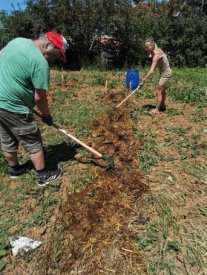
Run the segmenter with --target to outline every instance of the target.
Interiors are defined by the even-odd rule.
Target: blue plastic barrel
[[[130,90],[134,90],[138,87],[139,83],[139,73],[137,69],[129,69],[128,71],[127,69],[126,78],[126,84],[127,88],[132,89]]]

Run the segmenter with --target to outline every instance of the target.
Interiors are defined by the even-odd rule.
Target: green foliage
[[[99,72],[101,73],[96,74],[93,79],[90,85],[93,87],[100,86],[104,87],[106,82],[106,77],[103,73]]]
[[[0,242],[1,240],[0,246],[0,271],[1,271],[6,267],[6,263],[2,260],[1,259],[2,258],[8,254],[8,251],[10,247],[9,246],[5,241],[3,245],[2,242],[1,236],[2,238],[1,234],[2,235],[0,231]]]
[[[4,261],[0,260],[0,271],[1,271],[6,267],[6,263]]]
[[[177,274],[185,274],[182,268],[179,267],[173,262],[161,259],[160,261],[157,261],[150,264],[148,270],[148,274],[154,274],[152,275],[159,274],[157,273],[163,271],[163,273],[170,274],[170,275]]]
[[[167,108],[166,114],[170,117],[176,116],[182,113],[182,111],[178,111],[177,109],[169,108],[168,110]]]
[[[183,136],[187,133],[189,129],[188,128],[178,127],[180,128],[170,127],[166,127],[166,131],[172,132],[178,135],[179,136]]]
[[[84,174],[84,175],[74,180],[72,184],[72,192],[75,193],[79,190],[78,189],[86,185],[86,184],[90,184],[94,182],[95,178],[95,175],[93,173],[89,172],[85,173]],[[86,193],[90,196],[93,196],[93,194],[89,192],[90,193]]]
[[[152,167],[156,165],[158,161],[161,156],[160,155],[159,148],[158,144],[155,139],[155,135],[149,130],[148,132],[142,132],[136,131],[135,133],[135,137],[142,137],[143,139],[143,143],[140,152],[140,156],[139,158],[140,162],[140,166],[142,170],[145,174],[149,173]]]
[[[75,46],[74,49],[78,54],[83,66],[89,64],[90,60],[98,61],[90,57],[93,55],[100,55],[101,49],[96,49],[93,47],[102,34],[112,35],[122,42],[122,53],[119,59],[122,58],[122,62],[117,60],[120,64],[145,66],[149,64],[149,60],[143,48],[143,41],[148,37],[154,37],[158,44],[169,56],[171,65],[178,66],[207,66],[207,18],[205,13],[207,4],[204,3],[202,10],[200,4],[188,3],[189,9],[184,9],[184,16],[176,17],[172,17],[173,12],[177,11],[180,6],[172,5],[173,1],[169,1],[167,8],[159,1],[150,1],[151,9],[141,8],[132,8],[128,1],[124,0],[111,1],[109,0],[76,1],[56,0],[50,1],[26,0],[26,10],[14,10],[9,14],[1,12],[1,18],[7,30],[1,32],[1,44],[4,45],[12,38],[19,36],[33,38],[43,31],[54,30],[61,32],[67,38],[72,38]]]
[[[73,93],[69,93],[63,92],[61,90],[56,93],[55,98],[59,103],[59,104],[56,108],[56,118],[55,122],[59,125],[66,129],[67,129],[68,126],[70,129],[73,127],[78,135],[79,136],[81,135],[82,137],[87,135],[91,126],[93,119],[106,107],[102,105],[104,104],[100,104],[99,109],[94,109],[94,107],[79,100],[76,97]],[[65,106],[64,111],[62,108],[61,102],[64,103],[65,101],[68,102]]]
[[[1,149],[0,151],[0,175],[3,175],[7,172],[8,168],[7,162],[5,160],[3,156],[3,153]]]
[[[192,111],[191,117],[191,121],[194,122],[200,122],[207,119],[207,115],[203,108],[201,107],[197,107],[195,111],[193,113]]]
[[[173,250],[177,252],[178,251],[180,251],[179,244],[176,242],[168,241],[167,244],[167,250]]]
[[[137,236],[137,241],[140,248],[140,249],[145,250],[151,250],[151,249],[156,241],[157,241],[157,229],[155,224],[151,223],[150,222],[147,226],[146,230],[146,234],[142,236]]]

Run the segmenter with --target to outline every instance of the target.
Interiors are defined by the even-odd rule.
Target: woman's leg
[[[162,93],[162,98],[161,102],[160,107],[162,107],[166,106],[165,102],[166,98],[166,90],[165,86],[163,86]]]
[[[165,106],[166,93],[165,86],[161,86],[159,85],[156,90],[156,95],[157,101],[156,108],[151,111],[152,114],[155,114],[160,112],[160,108],[161,106]]]

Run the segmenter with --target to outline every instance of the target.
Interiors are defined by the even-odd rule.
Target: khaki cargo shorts
[[[24,114],[18,114],[6,111],[7,110],[0,109],[0,138],[1,142],[2,150],[8,152],[17,152],[19,143],[21,144],[27,152],[31,154],[39,151],[43,149],[41,135],[36,122],[33,118],[32,113]]]

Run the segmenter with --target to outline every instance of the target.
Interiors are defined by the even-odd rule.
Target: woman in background
[[[171,77],[172,73],[167,56],[166,55],[157,45],[153,39],[147,39],[144,43],[144,47],[145,51],[149,54],[150,57],[152,57],[152,63],[150,68],[146,75],[143,79],[141,83],[141,86],[150,79],[156,67],[158,67],[158,68],[160,72],[160,77],[157,88],[156,89],[156,93],[157,101],[156,108],[151,111],[151,114],[157,114],[166,110],[166,102],[165,104],[166,96],[166,86]]]

